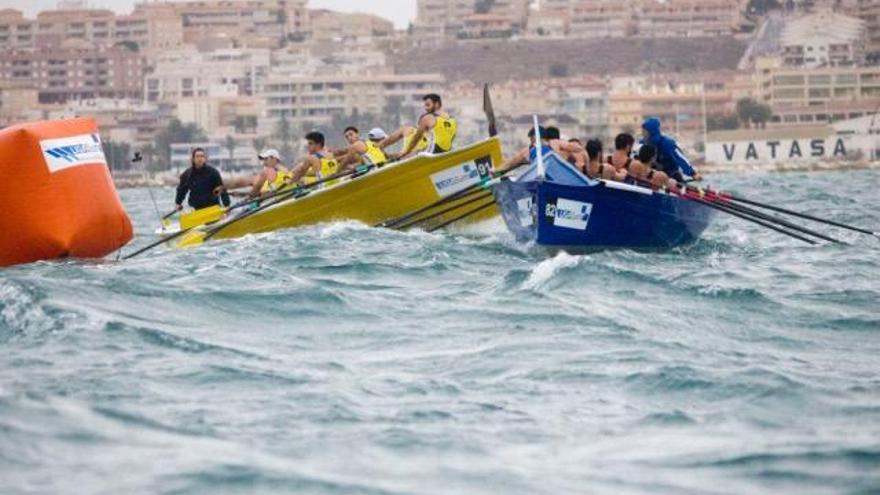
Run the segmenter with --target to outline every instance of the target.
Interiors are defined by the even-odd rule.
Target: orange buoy
[[[96,123],[90,118],[22,124],[0,130],[0,266],[67,257],[97,258],[108,255],[128,243],[132,237],[132,225],[116,190],[108,169]]]

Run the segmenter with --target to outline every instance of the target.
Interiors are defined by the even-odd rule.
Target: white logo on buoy
[[[99,135],[95,133],[62,138],[42,140],[40,143],[47,166],[52,173],[71,167],[89,164],[102,164],[106,166],[106,160]]]

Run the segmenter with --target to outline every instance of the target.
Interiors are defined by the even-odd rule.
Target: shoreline
[[[697,165],[706,174],[720,174],[727,175],[759,173],[819,172],[847,171],[858,170],[873,170],[880,169],[880,162],[839,162],[835,163],[783,164],[754,164],[746,166],[740,165]],[[126,189],[148,187],[176,187],[179,179],[175,176],[133,176],[114,177],[114,183],[118,189]],[[227,176],[231,179],[247,178],[247,175],[236,174]]]

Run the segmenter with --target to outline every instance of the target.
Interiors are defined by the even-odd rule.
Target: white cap
[[[272,157],[277,159],[277,160],[281,161],[281,156],[279,152],[275,149],[267,149],[258,155],[259,160],[263,160]]]
[[[374,128],[369,131],[368,136],[369,139],[377,140],[384,139],[388,137],[387,133],[381,128]]]

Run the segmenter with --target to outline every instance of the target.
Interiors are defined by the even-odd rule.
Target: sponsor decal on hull
[[[457,165],[431,175],[431,180],[439,196],[444,197],[457,193],[491,178],[491,157],[486,156],[465,164]]]
[[[549,203],[545,205],[545,215],[554,226],[564,228],[585,231],[588,225],[593,206],[592,204],[580,202],[562,198],[559,198],[555,204]]]

